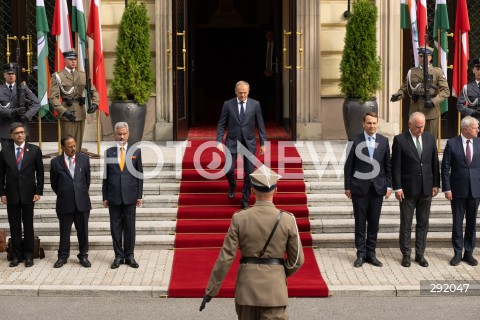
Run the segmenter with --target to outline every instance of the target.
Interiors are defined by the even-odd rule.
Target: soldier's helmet
[[[67,59],[77,59],[77,54],[75,50],[76,49],[70,49],[63,52],[63,55],[66,60]]]
[[[422,46],[418,48],[418,52],[420,55],[424,55],[425,52],[425,50],[428,55],[432,55],[434,50],[433,48],[427,45],[425,49],[425,46]]]
[[[249,175],[252,183],[252,187],[257,190],[263,192],[269,192],[275,189],[278,181],[282,177],[274,171],[264,165],[263,165]]]
[[[16,72],[17,64],[17,63],[12,62],[10,63],[4,64],[2,69],[4,73],[13,74]]]

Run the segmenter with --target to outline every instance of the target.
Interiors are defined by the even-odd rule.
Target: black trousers
[[[432,197],[430,194],[429,196],[408,197],[406,196],[400,203],[400,222],[399,245],[403,256],[410,256],[411,252],[410,244],[411,238],[411,230],[414,212],[416,217],[415,238],[415,252],[416,256],[423,256],[425,251],[427,234],[429,227],[429,220]]]
[[[476,237],[476,221],[480,199],[469,197],[467,198],[453,198],[451,204],[453,221],[452,232],[452,243],[455,255],[462,255],[463,248],[465,251],[465,255],[472,255],[475,247]],[[465,230],[465,236],[463,236],[463,222],[464,216],[466,221]]]
[[[77,256],[79,259],[88,257],[89,246],[88,239],[88,233],[89,211],[85,212],[81,212],[76,210],[72,213],[56,213],[59,220],[60,232],[60,241],[58,253],[58,258],[66,260],[69,258],[70,252],[70,239],[72,223],[74,224],[77,232],[77,237],[79,245],[79,253]]]
[[[129,205],[109,205],[110,225],[114,251],[115,255],[115,258],[126,259],[134,259],[135,233],[136,207],[136,203]]]
[[[14,248],[14,257],[22,260],[22,258],[29,259],[33,259],[34,245],[34,232],[33,223],[34,201],[28,204],[13,204],[7,203],[7,211],[8,217],[13,248]],[[24,237],[23,246],[22,243],[22,224],[23,222]]]
[[[378,233],[381,210],[383,202],[383,195],[378,195],[372,183],[367,194],[362,196],[352,194],[352,200],[354,212],[355,224],[355,244],[357,251],[357,257],[367,258],[375,257],[375,253]]]
[[[250,198],[251,190],[251,181],[249,176],[254,170],[254,166],[253,159],[256,151],[254,151],[251,157],[243,157],[243,161],[244,165],[243,164],[244,176],[244,183],[242,191],[242,202],[248,203]],[[229,185],[230,189],[232,190],[236,188],[236,184],[235,169],[236,164],[238,155],[237,153],[232,153],[232,162],[231,166],[227,172],[226,175]],[[241,142],[244,147],[248,149],[243,141]]]

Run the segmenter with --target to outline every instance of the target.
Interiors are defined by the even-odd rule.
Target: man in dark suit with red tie
[[[391,171],[389,142],[385,136],[377,133],[378,116],[373,112],[367,112],[364,117],[363,122],[364,131],[354,139],[347,157],[344,168],[344,181],[345,195],[352,200],[355,220],[355,244],[357,251],[357,257],[353,267],[361,267],[365,261],[380,268],[383,264],[376,257],[376,247],[380,215],[384,197],[388,199],[391,193]]]
[[[114,132],[117,145],[106,150],[105,161],[105,169],[102,188],[103,198],[103,205],[109,209],[111,233],[115,255],[111,268],[115,269],[124,263],[133,268],[138,268],[139,266],[134,257],[135,235],[136,206],[142,205],[143,183],[143,170],[141,153],[141,149],[134,146],[128,146],[129,128],[127,122],[118,122],[115,126]]]
[[[236,182],[234,171],[238,153],[238,149],[241,145],[252,154],[244,157],[244,182],[240,204],[241,208],[248,208],[251,190],[251,184],[249,176],[254,170],[254,157],[256,154],[256,145],[255,128],[257,126],[260,140],[260,148],[259,155],[263,155],[265,151],[264,143],[267,140],[265,127],[261,111],[260,103],[256,100],[248,98],[250,88],[248,83],[244,81],[238,81],[235,87],[236,98],[224,102],[220,118],[217,129],[217,149],[224,153],[224,146],[222,143],[225,130],[228,129],[225,145],[232,156],[232,162],[226,174],[229,185],[228,198],[232,200],[235,196]]]
[[[1,150],[0,155],[0,195],[2,203],[7,205],[8,220],[10,225],[10,231],[14,253],[12,261],[10,263],[10,267],[16,267],[25,258],[25,267],[29,267],[33,266],[34,248],[34,237],[33,218],[35,202],[39,201],[43,193],[44,181],[44,169],[42,159],[42,152],[36,145],[30,144],[25,142],[26,134],[26,127],[21,123],[15,122],[10,125],[10,133],[14,144]],[[23,227],[24,240],[22,246],[22,221]]]
[[[88,239],[88,224],[91,207],[91,203],[89,195],[90,177],[90,164],[88,156],[75,151],[77,147],[74,137],[70,135],[66,135],[61,140],[62,154],[52,159],[50,169],[50,175],[51,187],[57,196],[56,207],[57,216],[59,220],[60,234],[60,243],[58,253],[58,260],[54,263],[54,268],[60,268],[66,263],[70,253],[70,238],[72,223],[74,223],[79,244],[79,251],[78,258],[81,265],[86,268],[92,267],[88,257],[88,252],[89,248]]]
[[[411,262],[411,250],[410,245],[412,223],[414,212],[416,216],[415,247],[415,260],[421,267],[428,267],[428,263],[424,256],[432,198],[438,194],[440,185],[440,177],[439,164],[436,140],[430,132],[424,132],[425,126],[425,115],[420,112],[415,112],[410,115],[408,126],[409,130],[394,137],[392,149],[392,169],[393,189],[400,206],[400,222],[399,243],[402,256],[401,266],[410,268]]]
[[[451,205],[453,218],[452,235],[452,243],[454,251],[454,256],[450,261],[451,266],[456,266],[460,264],[463,251],[463,260],[472,266],[477,266],[478,262],[473,255],[476,239],[476,222],[480,200],[480,141],[477,137],[479,130],[479,120],[470,116],[465,116],[461,122],[461,135],[448,140],[444,151],[442,163],[442,189],[445,195],[445,198],[451,201]],[[466,221],[465,234],[463,237],[463,222],[464,216]]]

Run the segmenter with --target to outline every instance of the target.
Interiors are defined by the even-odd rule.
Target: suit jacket
[[[73,75],[65,69],[63,69],[52,75],[49,91],[49,101],[57,112],[61,115],[68,109],[75,111],[76,121],[81,121],[86,119],[86,110],[85,105],[81,105],[77,102],[74,102],[72,106],[68,107],[64,101],[60,102],[60,98],[76,98],[83,97],[86,84],[86,76],[85,72],[75,70]],[[94,85],[91,85],[92,97],[92,103],[99,105],[99,95]],[[61,91],[56,75],[60,78],[61,84],[66,92]],[[70,94],[66,93],[73,88],[75,89]],[[61,119],[65,121],[65,117]]]
[[[344,186],[345,190],[351,190],[352,194],[359,195],[364,195],[368,193],[372,182],[374,183],[375,189],[378,195],[385,195],[388,187],[391,187],[391,174],[390,149],[388,139],[384,136],[377,133],[375,143],[376,145],[373,156],[373,161],[370,160],[368,149],[365,139],[364,131],[353,140],[353,141],[344,166]],[[375,175],[374,168],[375,160],[379,166],[379,172]],[[357,147],[362,148],[357,151]],[[358,156],[356,152],[361,152]]]
[[[267,140],[265,127],[262,115],[260,103],[256,100],[248,98],[245,108],[245,113],[243,122],[240,122],[239,109],[238,111],[237,97],[224,102],[219,122],[217,128],[217,142],[222,143],[225,129],[228,128],[225,144],[231,153],[237,154],[237,140],[241,141],[243,139],[245,142],[249,151],[254,155],[256,151],[256,147],[255,126],[257,126],[260,140],[260,146],[263,146],[265,141]]]
[[[3,149],[0,153],[0,196],[6,196],[9,204],[18,204],[20,201],[24,204],[33,203],[33,199],[34,195],[43,195],[44,181],[44,169],[42,159],[42,152],[36,145],[25,143],[25,149],[20,170],[17,167],[14,146]]]
[[[56,212],[62,214],[73,213],[76,209],[81,212],[86,212],[91,210],[91,203],[89,195],[89,190],[91,174],[90,167],[89,157],[81,153],[75,153],[75,169],[73,179],[71,175],[63,154],[52,159],[50,169],[50,175],[51,187],[57,196],[56,205]]]
[[[480,99],[480,89],[476,82],[477,81],[472,81],[464,86],[458,98],[456,106],[458,111],[464,116],[472,115],[474,111],[479,110],[480,112],[480,105],[479,107]]]
[[[394,137],[392,152],[392,166],[393,190],[397,190],[402,189],[405,196],[409,196],[414,197],[431,195],[433,187],[440,187],[440,177],[439,164],[436,140],[429,132],[424,132],[421,137],[422,141],[422,156],[420,159],[409,129],[407,131]]]
[[[125,160],[126,164],[122,173],[118,161],[117,145],[106,150],[105,157],[105,170],[102,188],[103,200],[108,200],[110,205],[128,205],[135,204],[138,199],[142,199],[143,189],[143,177],[139,178],[134,175],[143,174],[143,168],[141,154],[141,149],[128,146],[125,156]],[[136,171],[130,172],[127,165],[129,161]]]
[[[294,216],[288,212],[284,212],[273,237],[262,257],[267,258],[284,258],[285,252],[287,253],[287,266],[293,266],[292,270],[280,265],[241,264],[238,271],[235,292],[235,302],[240,305],[261,306],[265,307],[284,306],[288,304],[288,295],[286,278],[295,273],[302,265],[304,261],[303,251]],[[233,215],[229,229],[210,277],[206,290],[206,294],[213,296],[217,295],[239,248],[243,257],[255,257],[259,254],[272,230],[279,212],[271,202],[265,201],[256,202],[254,206],[246,210],[238,211]]]
[[[480,198],[480,139],[476,137],[473,138],[473,157],[469,168],[467,165],[465,152],[463,148],[461,136],[457,136],[448,140],[444,151],[442,163],[442,189],[444,192],[451,191],[454,198],[467,198],[470,192],[473,198]]]
[[[21,122],[25,125],[28,134],[28,123],[27,119],[31,120],[34,115],[36,115],[40,107],[39,99],[35,95],[26,85],[22,85],[25,95],[26,102],[24,103],[27,109],[22,122],[20,117],[21,116],[11,116],[12,111],[18,108],[17,87],[15,84],[11,93],[10,89],[4,84],[0,86],[0,139],[11,139],[9,130],[9,126],[14,122]]]

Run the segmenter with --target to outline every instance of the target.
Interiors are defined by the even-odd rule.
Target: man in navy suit
[[[89,244],[88,243],[88,224],[91,207],[91,203],[89,195],[90,177],[90,164],[88,156],[76,152],[76,142],[73,136],[67,135],[61,139],[61,146],[64,153],[52,159],[50,169],[50,175],[51,187],[57,196],[56,205],[57,216],[59,220],[60,234],[60,241],[58,253],[58,260],[54,263],[54,268],[60,268],[66,263],[70,253],[70,238],[72,223],[74,223],[79,244],[79,251],[78,258],[82,266],[86,268],[92,267],[88,257]]]
[[[143,170],[141,154],[141,149],[134,146],[128,147],[129,128],[127,123],[123,122],[116,123],[114,132],[117,145],[106,150],[105,163],[105,169],[102,188],[103,198],[103,205],[109,209],[111,233],[115,255],[111,268],[116,269],[119,265],[124,263],[133,268],[138,268],[139,264],[134,260],[135,232],[136,206],[142,205],[143,183]]]
[[[33,219],[35,202],[39,201],[43,193],[44,181],[44,169],[42,159],[42,152],[37,146],[25,142],[26,134],[26,127],[21,123],[15,122],[10,125],[11,137],[14,143],[1,150],[0,157],[0,194],[2,203],[7,205],[8,220],[10,225],[10,231],[14,252],[10,267],[16,267],[23,258],[25,259],[25,267],[33,267],[34,239]],[[23,227],[24,240],[22,245],[22,221]]]
[[[470,116],[465,116],[461,122],[461,135],[448,140],[444,151],[442,163],[442,189],[445,194],[445,198],[451,201],[451,205],[453,218],[452,237],[452,243],[454,251],[454,256],[449,263],[453,266],[458,266],[462,258],[462,251],[464,251],[463,260],[472,266],[477,266],[478,262],[473,256],[473,252],[475,247],[476,233],[476,221],[480,199],[480,141],[477,137],[479,130],[479,120]],[[464,216],[466,221],[465,232],[465,236],[463,236],[463,222]]]
[[[411,251],[410,244],[412,223],[414,212],[416,216],[415,251],[415,261],[423,267],[428,267],[428,263],[424,256],[429,223],[430,210],[432,198],[438,194],[440,185],[440,179],[439,164],[436,140],[430,132],[424,132],[425,126],[425,115],[420,112],[415,112],[410,115],[408,126],[409,130],[394,137],[392,149],[392,171],[393,189],[400,206],[400,221],[399,244],[403,257],[401,263],[402,267],[410,267],[411,263],[410,259]]]
[[[228,129],[225,144],[232,156],[232,163],[226,174],[229,185],[228,198],[232,200],[235,196],[236,182],[234,171],[238,152],[237,148],[240,145],[247,149],[251,154],[243,158],[244,162],[244,183],[242,193],[241,208],[248,208],[249,199],[251,190],[251,184],[249,176],[253,171],[254,167],[254,157],[256,153],[256,147],[255,126],[257,126],[260,140],[260,149],[259,154],[263,155],[265,151],[266,132],[259,102],[248,97],[250,87],[248,83],[244,81],[238,81],[235,87],[236,98],[224,102],[220,118],[217,129],[217,149],[224,153],[224,146],[222,143],[225,129]]]
[[[473,70],[472,70],[475,76],[475,80],[467,84],[465,84],[458,98],[456,106],[458,111],[464,116],[472,116],[479,120],[480,120],[480,87],[479,89],[480,81],[480,57],[472,60],[474,65]]]
[[[384,197],[388,199],[391,193],[391,174],[390,151],[388,139],[382,135],[377,133],[378,116],[373,112],[367,112],[363,119],[364,131],[354,139],[347,157],[344,168],[344,181],[345,195],[352,200],[355,220],[355,244],[357,251],[357,257],[353,267],[361,267],[365,261],[379,268],[383,265],[376,257],[376,247],[380,215]]]

